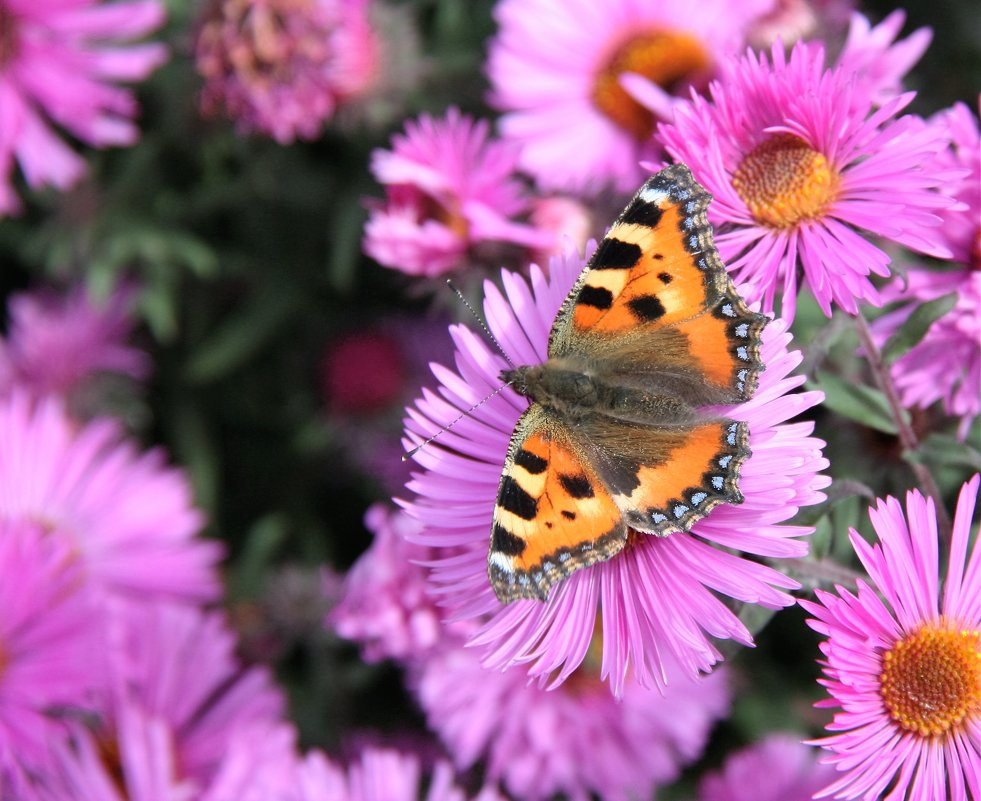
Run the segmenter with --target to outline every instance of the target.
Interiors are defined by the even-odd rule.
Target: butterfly
[[[531,401],[512,433],[497,495],[488,554],[488,575],[498,599],[505,603],[522,598],[546,600],[551,588],[577,570],[611,558],[625,548],[630,530],[661,536],[685,531],[720,503],[741,503],[738,474],[749,453],[747,424],[706,411],[704,407],[743,402],[754,394],[763,365],[760,356],[761,334],[769,318],[751,311],[736,292],[716,249],[706,211],[712,196],[678,163],[650,177],[616,219],[561,306],[548,337],[547,362],[504,370],[500,379]]]

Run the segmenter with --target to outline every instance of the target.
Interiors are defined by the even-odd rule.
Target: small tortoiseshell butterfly
[[[659,536],[688,530],[718,504],[742,502],[738,482],[740,467],[749,455],[747,424],[705,413],[700,407],[740,402],[752,396],[761,370],[760,340],[767,318],[748,309],[737,293],[715,248],[706,210],[712,197],[694,180],[687,166],[676,164],[649,179],[617,219],[579,277],[559,311],[550,332],[546,363],[505,370],[500,377],[532,402],[516,424],[507,453],[495,507],[488,560],[489,578],[500,601],[547,597],[550,588],[576,570],[611,558],[625,547],[629,528]]]

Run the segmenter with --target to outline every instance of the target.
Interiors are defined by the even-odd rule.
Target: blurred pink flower
[[[365,517],[365,525],[374,536],[372,544],[347,573],[342,600],[329,614],[327,623],[339,636],[359,642],[363,659],[370,662],[388,658],[403,660],[420,656],[436,644],[443,634],[441,623],[442,614],[429,592],[430,588],[422,564],[433,556],[432,550],[409,541],[420,529],[420,523],[403,513],[389,510],[382,504],[376,504],[369,509]]]
[[[644,176],[638,162],[658,153],[651,136],[657,118],[669,115],[673,96],[685,96],[689,88],[703,86],[723,56],[743,48],[748,24],[773,5],[772,0],[704,0],[696,5],[683,0],[667,0],[656,3],[620,0],[599,4],[586,0],[501,0],[493,11],[500,30],[489,46],[487,73],[492,85],[491,102],[505,113],[500,123],[504,139],[520,144],[520,167],[531,174],[541,188],[593,193],[611,184],[619,191],[633,190]],[[636,101],[625,80],[633,78],[650,84],[660,101],[658,115]]]
[[[930,326],[922,340],[892,364],[891,372],[902,403],[906,407],[928,408],[940,400],[947,415],[959,418],[958,434],[963,440],[973,421],[981,412],[981,272],[968,268],[947,272],[918,269],[895,281],[884,293],[887,299],[899,298],[908,301],[903,307],[876,320],[873,329],[873,336],[881,345],[899,328],[921,302],[929,301],[951,293],[957,295],[954,307]]]
[[[413,275],[433,277],[464,266],[477,255],[477,249],[489,250],[485,260],[498,263],[501,247],[541,248],[552,246],[554,235],[515,220],[529,211],[529,202],[515,173],[517,158],[516,147],[490,138],[487,121],[476,121],[451,107],[445,118],[437,119],[425,114],[406,123],[405,133],[393,137],[391,150],[374,150],[371,163],[372,174],[386,189],[385,201],[372,201],[363,244],[364,252],[383,265]]]
[[[122,439],[116,423],[105,419],[79,426],[66,415],[62,403],[52,398],[35,401],[18,391],[0,403],[0,520],[33,521],[56,530],[68,542],[83,564],[83,571],[101,590],[138,597],[170,597],[198,601],[215,600],[222,592],[216,569],[223,547],[198,537],[203,524],[203,515],[192,506],[191,489],[184,474],[165,465],[162,451],[141,452],[131,443]]]
[[[79,726],[70,742],[56,747],[57,768],[54,780],[42,778],[41,786],[52,786],[51,801],[81,798],[94,801],[177,799],[227,801],[240,798],[243,774],[255,777],[280,764],[289,769],[295,749],[295,732],[284,721],[285,700],[266,669],[241,667],[234,654],[235,641],[222,616],[182,604],[131,601],[110,603],[106,618],[107,637],[102,662],[109,686],[84,727]]]
[[[735,280],[742,283],[749,301],[761,299],[765,313],[773,310],[779,297],[782,317],[793,319],[800,272],[824,313],[830,316],[833,303],[854,314],[862,301],[879,306],[880,298],[869,275],[889,276],[890,256],[870,241],[867,232],[941,259],[951,256],[942,239],[940,211],[954,204],[937,190],[960,174],[944,168],[938,157],[949,143],[943,131],[909,115],[895,119],[914,95],[901,95],[874,109],[863,77],[843,67],[826,71],[822,47],[799,42],[788,56],[775,44],[770,60],[750,53],[724,67],[725,78],[711,84],[711,100],[699,96],[676,106],[673,123],[660,126],[658,135],[673,158],[688,164],[696,178],[715,197],[707,214],[716,228],[716,243]]]
[[[65,723],[91,700],[91,692],[102,686],[103,678],[98,665],[102,630],[83,576],[83,568],[66,541],[35,521],[0,521],[0,701],[0,788],[23,777],[22,772],[46,769],[51,740],[65,735]]]
[[[786,734],[771,734],[761,741],[730,756],[721,769],[706,776],[699,785],[698,801],[811,801],[815,793],[827,784],[835,774],[834,769],[817,761],[813,750],[796,738]]]
[[[340,801],[465,801],[470,797],[455,784],[453,771],[450,765],[439,759],[430,771],[425,771],[419,758],[413,754],[375,746],[366,746],[340,775],[320,754],[309,754],[301,768],[300,776],[304,784],[304,793],[296,797],[295,801],[318,801],[325,798]],[[485,786],[472,801],[504,801],[503,797],[491,787]],[[423,794],[423,786],[428,788]]]
[[[855,74],[875,105],[882,105],[903,92],[903,79],[929,47],[932,37],[932,30],[928,28],[919,28],[900,42],[896,39],[907,17],[903,10],[895,10],[877,25],[873,27],[867,18],[857,12],[852,15],[846,42],[836,61],[836,65],[847,72]]]
[[[816,742],[831,754],[827,760],[845,774],[818,794],[844,799],[877,799],[889,789],[889,798],[921,800],[981,798],[981,610],[981,547],[978,540],[969,548],[973,515],[981,479],[976,475],[960,490],[945,577],[939,576],[939,544],[934,503],[915,490],[907,493],[905,517],[900,502],[890,496],[868,512],[878,540],[871,546],[852,528],[851,543],[872,581],[859,580],[857,594],[838,586],[835,593],[816,590],[817,602],[799,602],[814,618],[810,625],[827,639],[821,643],[825,679],[821,681],[832,696],[818,705],[840,709],[827,729],[834,733]]]
[[[893,364],[891,370],[904,406],[926,408],[941,400],[947,414],[960,418],[959,435],[965,437],[972,422],[981,412],[981,139],[977,119],[965,105],[960,103],[931,121],[951,133],[952,148],[944,154],[945,167],[964,172],[962,180],[950,182],[944,189],[960,206],[940,212],[944,222],[940,234],[943,242],[951,251],[952,259],[965,267],[948,271],[914,269],[893,281],[881,291],[885,301],[909,301],[873,323],[873,335],[881,345],[904,323],[919,304],[953,292],[957,296],[954,308],[930,326],[922,340]]]
[[[242,132],[265,132],[281,144],[317,137],[339,103],[368,89],[376,77],[379,44],[369,21],[369,0],[210,0],[200,17],[195,49],[197,68],[205,82],[200,100],[203,113],[210,115],[222,112],[234,121]]]
[[[773,6],[752,22],[748,36],[750,45],[757,49],[767,49],[779,40],[786,48],[802,39],[817,39],[836,40],[848,25],[849,17],[855,4],[853,0],[776,0]]]
[[[57,763],[54,770],[40,780],[41,788],[34,788],[38,801],[224,801],[287,801],[285,796],[275,794],[294,774],[295,731],[286,724],[253,725],[231,731],[223,744],[224,750],[213,779],[203,782],[183,774],[178,750],[179,736],[163,718],[135,705],[128,705],[120,709],[114,721],[114,734],[110,742],[87,730],[77,731],[71,742],[55,746]]]
[[[503,671],[484,669],[476,652],[451,641],[417,662],[409,678],[430,726],[440,737],[459,770],[465,770],[484,760],[489,781],[500,781],[510,794],[525,801],[543,801],[557,795],[580,801],[596,796],[612,801],[651,797],[656,787],[676,778],[684,765],[700,756],[713,723],[727,713],[730,700],[724,670],[691,682],[672,666],[665,668],[672,677],[668,694],[628,682],[621,699],[616,698],[590,668],[580,669],[560,687],[550,691],[529,683],[526,672],[520,668]]]
[[[794,603],[787,591],[798,584],[776,570],[741,555],[750,553],[775,559],[804,556],[809,528],[779,524],[795,516],[799,507],[820,502],[829,480],[817,473],[828,465],[821,452],[824,443],[810,436],[814,424],[785,422],[820,402],[821,392],[792,392],[805,378],[789,375],[801,360],[800,352],[788,350],[791,338],[783,321],[773,321],[765,329],[761,356],[766,366],[753,399],[719,413],[749,423],[751,455],[741,470],[742,504],[720,506],[685,535],[631,537],[629,546],[612,559],[579,571],[557,585],[546,603],[527,599],[501,606],[487,578],[487,559],[493,507],[511,433],[527,402],[509,389],[491,396],[500,386],[499,374],[507,364],[477,335],[461,325],[450,328],[457,347],[455,370],[434,364],[439,392],[426,391],[407,412],[405,447],[417,445],[482,399],[486,400],[414,457],[423,470],[406,486],[415,496],[403,504],[423,525],[413,540],[438,552],[430,562],[434,588],[453,619],[475,618],[484,624],[471,640],[487,666],[501,669],[518,664],[544,684],[559,685],[586,660],[598,618],[602,650],[601,674],[620,695],[630,674],[642,686],[663,686],[662,660],[678,664],[681,675],[695,676],[723,658],[708,636],[751,644],[751,634],[717,594],[775,609]],[[517,274],[502,272],[506,298],[488,281],[484,309],[489,328],[516,364],[539,363],[545,359],[548,333],[558,310],[585,263],[581,257],[571,254],[551,260],[549,280],[536,266],[531,269],[531,288]]]
[[[79,287],[63,295],[47,291],[14,294],[8,301],[8,336],[0,341],[0,393],[7,393],[17,386],[36,396],[51,394],[67,397],[87,379],[101,371],[122,373],[136,379],[146,378],[152,368],[147,354],[125,343],[134,325],[131,313],[133,294],[129,289],[119,289],[105,302],[99,302],[85,288]]]
[[[11,182],[15,159],[30,188],[48,185],[63,189],[73,184],[84,172],[84,162],[56,131],[56,126],[80,142],[95,147],[131,145],[140,133],[132,120],[138,110],[132,92],[114,84],[120,81],[142,81],[167,57],[166,48],[157,44],[125,45],[120,43],[145,36],[163,23],[165,6],[157,0],[104,3],[95,0],[5,0],[0,6],[0,216],[16,212],[22,207]]]

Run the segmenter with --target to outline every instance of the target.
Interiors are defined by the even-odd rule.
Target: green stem
[[[889,368],[874,340],[867,322],[860,310],[855,316],[859,338],[865,351],[866,358],[879,387],[886,397],[892,416],[897,427],[898,436],[905,453],[916,454],[920,447],[919,439],[907,419]],[[907,459],[923,491],[934,500],[939,533],[943,542],[949,547],[951,538],[951,523],[940,490],[928,468],[922,463],[914,459]]]

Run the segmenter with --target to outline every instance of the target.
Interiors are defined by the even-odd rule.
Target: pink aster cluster
[[[440,556],[438,549],[418,544],[421,524],[404,513],[375,506],[367,514],[366,524],[373,534],[373,543],[348,573],[343,599],[327,619],[334,632],[359,644],[366,659],[393,658],[407,668],[410,687],[432,730],[440,737],[457,770],[465,771],[483,762],[489,782],[502,784],[514,797],[542,801],[560,793],[585,801],[591,792],[612,800],[647,796],[658,786],[672,780],[701,753],[713,724],[729,710],[728,675],[723,671],[693,682],[670,666],[673,683],[667,694],[629,682],[622,699],[615,699],[593,665],[585,666],[552,692],[530,683],[521,666],[502,671],[483,666],[477,653],[465,646],[466,636],[476,628],[472,621],[448,620],[432,595],[424,566]]]
[[[949,134],[952,146],[943,155],[947,168],[961,170],[962,179],[947,183],[945,190],[959,205],[943,212],[942,240],[952,255],[947,270],[918,266],[891,282],[883,291],[884,299],[900,303],[898,307],[875,321],[873,332],[877,342],[884,343],[907,320],[919,304],[953,294],[954,308],[933,323],[919,342],[892,365],[892,375],[904,406],[926,409],[939,401],[948,415],[959,419],[959,435],[964,439],[972,422],[981,412],[981,137],[977,119],[965,104],[957,104],[931,122]]]
[[[144,451],[109,417],[83,422],[72,415],[66,402],[95,371],[112,370],[140,377],[149,369],[145,355],[127,345],[129,292],[114,295],[105,309],[81,290],[64,296],[26,294],[13,298],[9,334],[2,344],[4,386],[0,398],[0,680],[0,797],[28,801],[67,801],[71,799],[166,798],[206,799],[208,789],[230,770],[225,763],[234,757],[256,765],[267,759],[292,759],[295,737],[284,717],[284,700],[265,669],[244,667],[234,654],[235,639],[223,616],[200,608],[221,598],[217,566],[224,549],[201,536],[205,516],[193,505],[189,479],[158,450]],[[225,801],[235,795],[214,795],[214,801]]]
[[[372,201],[363,244],[364,252],[383,265],[416,276],[434,277],[473,263],[496,263],[507,257],[504,248],[550,248],[554,241],[551,233],[518,220],[531,209],[522,184],[515,174],[518,149],[491,137],[487,121],[478,121],[451,108],[443,119],[425,115],[407,122],[404,133],[394,136],[391,149],[374,151],[370,170],[385,189],[385,201]]]
[[[786,734],[776,733],[730,756],[720,770],[706,775],[699,784],[698,801],[810,801],[830,780],[834,773],[833,768],[818,762],[813,751],[796,737]]]
[[[631,191],[642,181],[641,159],[654,157],[660,150],[651,137],[658,119],[670,118],[675,98],[686,96],[690,88],[703,88],[726,55],[744,48],[750,23],[772,5],[766,0],[709,0],[696,5],[680,0],[653,3],[621,0],[599,4],[584,0],[502,0],[493,10],[499,29],[490,46],[486,70],[492,85],[490,101],[504,113],[500,126],[505,139],[520,145],[520,164],[542,188],[593,193],[611,184],[621,192]],[[638,102],[633,93],[637,81],[646,82],[656,100],[654,110]]]
[[[18,388],[36,396],[55,395],[66,398],[78,393],[96,374],[108,372],[126,375],[134,379],[145,379],[151,370],[148,355],[127,343],[135,322],[131,314],[134,298],[133,288],[121,288],[104,301],[97,300],[86,288],[78,287],[64,294],[44,290],[13,295],[8,302],[8,336],[0,338],[0,393],[6,394]]]
[[[376,77],[379,44],[371,24],[369,0],[212,0],[203,8],[195,48],[197,69],[204,81],[200,104],[205,115],[222,113],[234,120],[241,131],[266,133],[282,144],[317,137],[340,103],[367,90]]]
[[[784,318],[793,319],[800,282],[806,284],[824,312],[830,316],[833,303],[853,315],[862,302],[880,306],[881,298],[871,278],[890,276],[891,257],[877,242],[890,241],[941,259],[952,255],[943,238],[941,213],[956,203],[939,190],[961,174],[942,158],[950,139],[943,129],[914,116],[900,114],[914,96],[885,91],[922,43],[908,41],[891,50],[881,41],[877,49],[868,43],[872,34],[855,34],[838,67],[827,68],[821,44],[799,42],[788,55],[776,44],[769,55],[751,53],[727,63],[708,93],[676,107],[673,121],[659,127],[658,137],[672,157],[689,165],[694,175],[715,198],[709,209],[720,254],[750,300],[760,300],[766,313],[779,307]],[[870,65],[883,63],[893,65],[880,76],[868,77]]]
[[[117,84],[142,80],[164,61],[168,53],[162,45],[132,43],[157,29],[164,22],[164,4],[156,0],[105,3],[98,0],[78,0],[68,3],[57,0],[5,0],[0,6],[0,217],[17,212],[22,207],[12,181],[16,164],[29,187],[51,186],[63,190],[76,182],[84,172],[85,162],[58,132],[96,148],[129,145],[137,140],[139,132],[133,121],[138,109],[132,91]]]

